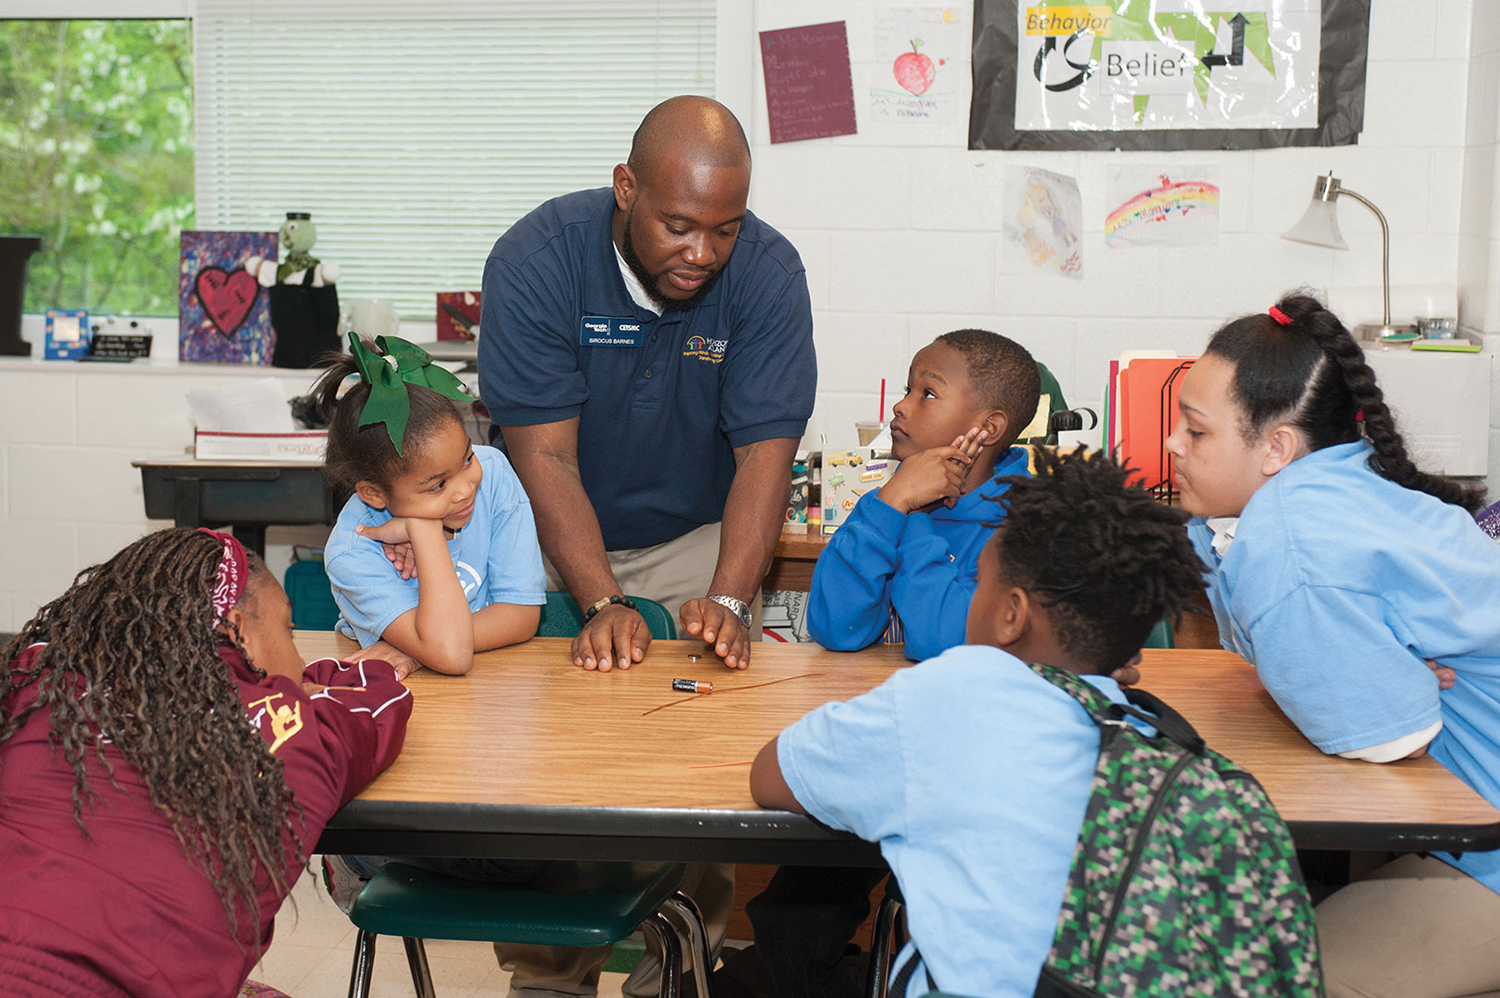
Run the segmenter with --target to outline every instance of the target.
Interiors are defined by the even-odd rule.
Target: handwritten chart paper
[[[771,143],[777,143],[850,134],[857,132],[846,26],[844,21],[760,32]]]
[[[1104,228],[1106,244],[1110,247],[1212,245],[1218,242],[1220,192],[1217,167],[1189,165],[1175,168],[1141,166],[1109,167],[1106,180],[1107,213]]]

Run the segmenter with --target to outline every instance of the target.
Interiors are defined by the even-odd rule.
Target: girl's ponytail
[[[1475,512],[1483,505],[1483,488],[1421,471],[1411,459],[1362,348],[1336,316],[1308,294],[1285,295],[1268,313],[1236,319],[1214,335],[1206,351],[1235,363],[1234,391],[1247,416],[1246,436],[1259,435],[1272,421],[1285,420],[1302,432],[1312,450],[1355,441],[1362,431],[1374,449],[1370,462],[1371,469],[1392,482]]]

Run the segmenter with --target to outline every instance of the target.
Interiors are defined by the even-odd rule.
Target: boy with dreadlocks
[[[0,892],[0,995],[97,996],[151,995],[220,996],[234,993],[271,941],[274,917],[328,819],[393,760],[401,748],[412,699],[386,662],[341,663],[328,658],[304,667],[291,638],[290,603],[263,563],[228,535],[180,528],[149,535],[81,575],[64,595],[43,607],[0,656],[0,848],[6,885]]]
[[[980,555],[977,585],[966,624],[968,644],[896,674],[875,690],[848,702],[826,704],[789,727],[762,749],[751,770],[751,790],[760,806],[796,811],[879,844],[904,893],[910,934],[932,976],[945,992],[974,995],[1031,995],[1048,955],[1091,787],[1100,743],[1098,726],[1070,695],[1026,667],[1029,661],[1079,675],[1118,704],[1126,701],[1110,673],[1132,662],[1155,623],[1179,614],[1201,588],[1201,565],[1184,535],[1185,514],[1126,484],[1127,472],[1107,457],[1085,459],[1082,453],[1040,456],[1037,478],[1012,477],[1003,498],[1005,520]],[[913,994],[929,990],[920,966],[911,976]]]

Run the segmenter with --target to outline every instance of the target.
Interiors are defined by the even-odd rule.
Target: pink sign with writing
[[[856,133],[856,125],[846,26],[843,20],[828,23],[761,32],[760,39],[772,144]]]

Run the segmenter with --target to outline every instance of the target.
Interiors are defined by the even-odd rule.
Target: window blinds
[[[646,109],[676,93],[714,94],[714,0],[549,0],[545,3],[504,0],[316,0],[198,0],[195,22],[197,226],[204,229],[274,231],[289,211],[310,211],[320,233],[314,255],[342,266],[340,297],[388,297],[410,319],[434,315],[434,292],[479,289],[484,260],[494,241],[508,226],[545,199],[577,189],[608,185],[612,167],[626,158],[632,133]]]

